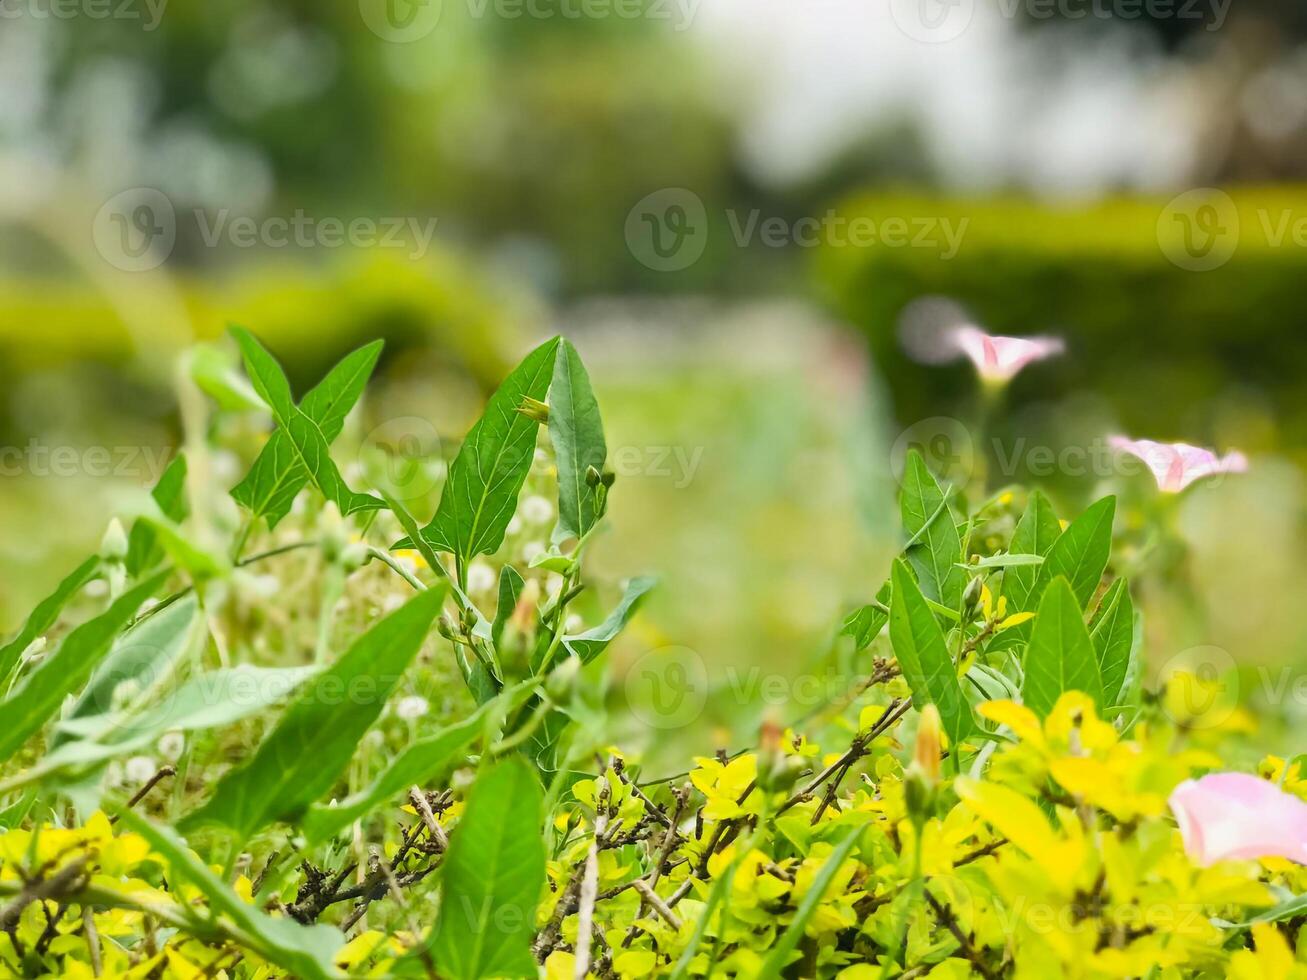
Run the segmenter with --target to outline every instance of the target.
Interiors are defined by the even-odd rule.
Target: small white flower
[[[552,503],[544,497],[533,493],[523,499],[521,507],[521,513],[524,520],[532,524],[544,524],[553,518],[554,512]]]
[[[564,633],[568,635],[573,635],[579,632],[584,625],[582,617],[576,614],[569,614],[564,621]]]
[[[366,733],[363,740],[365,745],[373,749],[384,747],[385,737],[381,730],[373,729]]]
[[[528,542],[523,547],[522,551],[523,559],[528,562],[532,561],[538,556],[544,553],[544,546],[539,542]]]
[[[86,595],[93,598],[97,598],[105,596],[108,592],[109,588],[108,582],[102,578],[97,578],[87,583],[84,589]]]
[[[396,706],[396,716],[405,721],[413,721],[427,714],[429,710],[429,704],[427,700],[420,696],[413,695],[402,698]]]
[[[506,526],[506,534],[510,536],[514,536],[520,532],[523,526],[522,521],[519,515],[514,514]]]
[[[469,593],[482,593],[487,592],[494,588],[496,583],[496,575],[493,569],[484,562],[478,561],[472,563],[468,569],[467,589]]]
[[[185,747],[185,736],[183,732],[177,731],[170,731],[159,738],[156,747],[160,755],[169,762],[175,762],[181,755]]]
[[[152,757],[142,755],[132,757],[126,761],[124,768],[124,774],[127,782],[135,784],[144,784],[154,776],[159,768]]]

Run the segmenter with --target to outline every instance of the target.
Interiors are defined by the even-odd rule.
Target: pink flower
[[[973,326],[959,326],[948,332],[948,343],[954,352],[966,355],[974,364],[982,379],[988,383],[1003,384],[1009,381],[1027,364],[1063,353],[1065,343],[1058,337],[1013,337],[990,335]]]
[[[1205,866],[1224,859],[1253,859],[1276,856],[1307,864],[1307,804],[1267,780],[1243,773],[1218,773],[1182,783],[1170,795],[1169,804],[1181,831],[1186,852],[1195,863]]]
[[[1114,448],[1135,456],[1144,462],[1153,474],[1161,491],[1171,493],[1178,493],[1197,480],[1215,474],[1247,471],[1248,460],[1241,452],[1233,451],[1220,458],[1210,450],[1182,443],[1167,444],[1148,440],[1131,440],[1123,436],[1113,436],[1109,441]]]

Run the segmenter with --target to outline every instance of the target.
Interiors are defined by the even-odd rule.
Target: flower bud
[[[970,580],[963,595],[963,603],[965,618],[969,619],[974,614],[980,603],[984,587],[981,577],[975,577]]]
[[[917,731],[912,768],[919,772],[931,787],[939,781],[942,752],[941,719],[938,710],[934,704],[927,704],[921,713]]]
[[[516,411],[521,414],[541,424],[547,424],[549,420],[549,407],[547,403],[530,397],[525,396]]]
[[[120,562],[128,555],[128,539],[120,520],[115,517],[109,523],[102,537],[99,554],[107,561]]]
[[[579,682],[581,664],[579,658],[568,656],[560,665],[550,672],[546,680],[545,689],[547,695],[555,704],[566,704],[570,702]]]

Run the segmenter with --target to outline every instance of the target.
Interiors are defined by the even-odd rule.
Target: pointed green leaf
[[[1067,580],[1059,575],[1045,590],[1033,626],[1025,660],[1022,701],[1038,714],[1046,716],[1063,693],[1074,690],[1089,694],[1099,706],[1103,707],[1103,685],[1094,646],[1084,622],[1081,608]]]
[[[403,794],[412,786],[424,787],[438,781],[446,772],[465,761],[467,748],[485,731],[488,718],[517,710],[536,687],[533,682],[525,682],[503,692],[496,698],[482,705],[467,717],[440,730],[411,742],[369,786],[331,805],[315,803],[307,811],[303,824],[305,836],[312,842],[325,841],[388,800]]]
[[[198,612],[198,601],[191,595],[183,597],[119,636],[109,652],[97,666],[71,710],[66,713],[60,723],[60,732],[67,732],[68,722],[109,715],[114,709],[115,692],[123,685],[129,685],[140,697],[168,681],[187,646]],[[57,733],[51,744],[55,746],[66,740],[66,735]]]
[[[178,454],[165,469],[151,494],[161,513],[176,524],[185,520],[189,512],[185,491],[187,472],[187,462],[184,455]],[[158,545],[156,531],[146,523],[138,520],[133,526],[129,536],[129,546],[125,564],[128,574],[134,577],[158,564],[164,558],[164,549]]]
[[[942,489],[928,469],[919,451],[913,449],[907,455],[900,497],[901,520],[911,543],[905,550],[907,557],[918,577],[922,594],[953,610],[959,608],[967,577],[964,570],[956,566],[963,560],[961,538]]]
[[[1126,579],[1117,579],[1104,596],[1090,629],[1102,677],[1104,706],[1119,704],[1129,668],[1134,639],[1134,608]]]
[[[441,976],[454,980],[535,977],[538,970],[529,948],[535,931],[535,913],[545,882],[545,852],[542,837],[542,790],[533,771],[520,756],[511,756],[482,774],[474,785],[443,862],[441,877],[443,892],[430,947]]]
[[[491,639],[497,650],[500,645],[503,631],[516,606],[525,585],[523,577],[510,565],[504,565],[501,570],[498,586],[498,598],[495,616],[491,631]]]
[[[31,643],[54,625],[64,607],[99,570],[101,559],[97,556],[91,556],[60,582],[53,592],[39,603],[29,616],[24,625],[9,643],[0,648],[0,689],[7,686],[9,678],[23,653]]]
[[[1062,533],[1060,523],[1049,501],[1040,491],[1036,490],[1031,493],[1025,510],[1014,531],[1010,545],[1011,552],[1045,556]],[[1008,609],[1011,613],[1034,610],[1039,596],[1032,594],[1041,569],[1033,566],[1014,566],[1004,571],[1001,593],[1008,601]]]
[[[904,677],[912,692],[913,705],[919,710],[929,703],[936,704],[944,727],[954,745],[959,744],[975,727],[970,707],[962,693],[955,666],[949,654],[943,632],[906,563],[900,559],[894,562],[892,573],[892,594],[889,619],[891,643]]]
[[[286,445],[292,457],[301,465],[326,498],[336,504],[342,515],[383,507],[382,501],[370,495],[355,492],[349,488],[330,456],[328,441],[318,423],[294,405],[289,384],[279,364],[254,336],[242,328],[232,326],[231,331],[242,352],[247,370],[256,389],[272,410],[274,417],[286,436]]]
[[[170,879],[184,879],[204,894],[213,913],[228,920],[240,930],[252,949],[269,962],[289,971],[289,975],[307,980],[331,980],[341,975],[332,960],[344,941],[344,936],[337,928],[322,924],[305,926],[288,917],[274,918],[242,899],[224,882],[169,828],[153,823],[134,811],[123,809],[117,814],[123,826],[146,839],[152,850],[167,861],[171,869]]]
[[[607,452],[599,407],[584,365],[572,344],[563,338],[558,345],[549,397],[549,432],[556,458],[559,490],[558,522],[554,534],[555,541],[584,536],[597,521],[599,512],[596,488],[588,484],[587,474],[592,469],[602,474]]]
[[[198,731],[232,724],[281,702],[300,684],[317,671],[317,667],[257,668],[247,664],[201,673],[140,712],[119,712],[68,719],[58,723],[57,731],[76,740],[66,741],[22,774],[25,782],[65,770],[94,766],[113,758],[147,749],[166,733],[176,731]]]
[[[218,823],[245,837],[276,819],[292,819],[331,789],[422,644],[443,601],[445,589],[438,586],[421,593],[360,636],[336,662],[305,685],[249,761],[224,775],[206,806],[186,820],[184,827]]]
[[[1112,528],[1115,510],[1115,497],[1109,496],[1094,503],[1069,525],[1048,550],[1044,564],[1040,567],[1034,593],[1041,596],[1045,587],[1059,576],[1066,578],[1078,603],[1082,608],[1087,606],[1095,593],[1109,560],[1112,540]]]
[[[873,602],[855,610],[847,616],[842,625],[839,635],[847,635],[854,639],[855,652],[860,652],[871,644],[888,622],[892,590],[891,582],[887,580],[878,591]]]
[[[79,688],[111,646],[114,639],[143,603],[161,584],[165,576],[161,572],[133,588],[114,601],[107,611],[76,628],[20,683],[0,705],[0,760],[6,759],[40,729],[57,710],[67,695]]]
[[[532,351],[492,395],[481,418],[471,429],[451,465],[434,519],[421,532],[428,542],[438,550],[454,554],[467,561],[476,555],[494,553],[499,547],[516,508],[518,496],[529,470],[535,446],[538,422],[517,410],[526,398],[544,400],[553,375],[555,352],[559,342],[556,337]]]
[[[231,492],[232,496],[256,516],[266,518],[269,528],[274,528],[289,511],[297,494],[311,478],[284,429],[278,428],[269,439],[247,475]],[[328,445],[338,438],[348,414],[360,397],[372,373],[383,346],[383,341],[375,341],[347,355],[302,400],[299,410],[317,425]]]
[[[656,586],[657,578],[650,576],[642,576],[630,579],[620,602],[602,623],[589,630],[574,636],[564,636],[562,644],[585,664],[594,660],[625,627],[638,609],[644,598]]]

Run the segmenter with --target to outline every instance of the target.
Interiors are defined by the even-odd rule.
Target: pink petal
[[[1183,837],[1186,852],[1195,863],[1206,865],[1229,859],[1242,860],[1276,856],[1307,864],[1307,804],[1266,780],[1243,773],[1218,773],[1182,783],[1170,794],[1169,803]]]
[[[951,331],[950,342],[955,351],[969,357],[984,380],[994,382],[1007,382],[1029,363],[1060,354],[1065,347],[1061,339],[1050,337],[1034,337],[1024,338],[990,335],[972,326],[963,326]]]
[[[1199,479],[1218,473],[1247,471],[1247,458],[1235,450],[1220,459],[1210,450],[1183,443],[1161,443],[1150,440],[1131,440],[1122,436],[1113,436],[1108,441],[1115,449],[1136,456],[1146,464],[1154,476],[1160,490],[1170,493],[1178,493]]]

